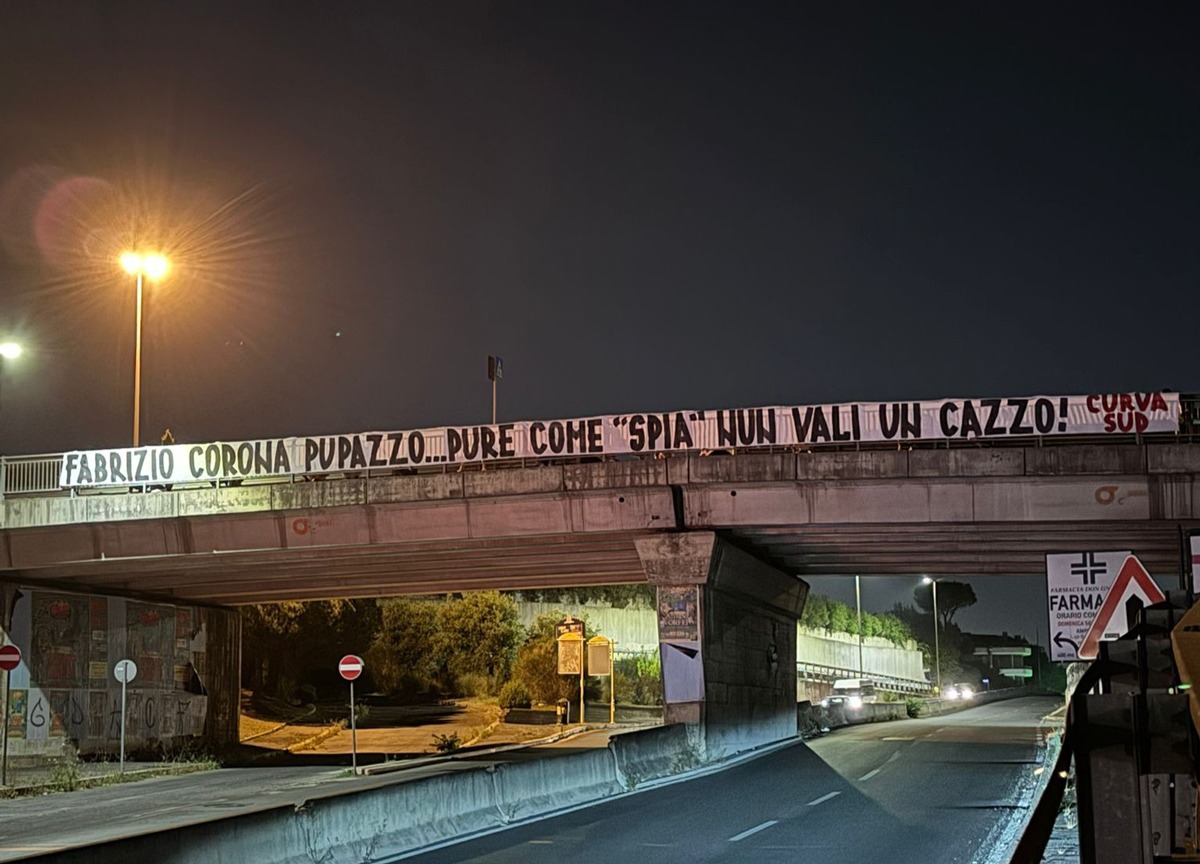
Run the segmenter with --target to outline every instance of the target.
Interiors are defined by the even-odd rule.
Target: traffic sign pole
[[[357,756],[355,702],[354,693],[354,680],[360,676],[364,666],[362,659],[356,655],[345,655],[339,662],[338,671],[342,678],[350,683],[350,721],[352,737],[352,770],[357,775]]]
[[[120,773],[124,774],[125,766],[126,701],[127,693],[127,684],[136,678],[137,668],[135,661],[127,659],[121,659],[115,665],[113,671],[114,676],[121,684],[121,709],[120,732]]]
[[[353,773],[357,774],[357,758],[356,735],[356,719],[354,689],[354,680],[349,681],[350,689],[350,714],[352,738],[352,769]]]
[[[3,753],[0,759],[0,785],[7,786],[7,762],[9,729],[9,718],[11,710],[11,672],[19,665],[21,657],[20,649],[14,644],[0,646],[0,668],[4,673],[4,682],[3,741]]]
[[[3,736],[3,755],[0,770],[0,785],[7,786],[7,762],[9,730],[9,717],[11,709],[11,671],[4,669],[5,685],[5,708],[3,720],[4,724],[2,736]]]

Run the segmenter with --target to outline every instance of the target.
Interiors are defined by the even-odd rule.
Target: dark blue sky
[[[22,453],[123,445],[129,436],[134,292],[113,258],[129,242],[169,246],[178,266],[147,298],[144,401],[146,439],[170,426],[182,442],[484,421],[491,405],[484,356],[505,356],[500,417],[524,420],[638,410],[901,398],[1200,388],[1194,345],[1200,222],[1199,9],[1191,4],[352,3],[76,2],[0,7],[0,330],[20,337],[28,351],[4,369],[0,451]]]
[[[171,426],[180,442],[407,428],[486,420],[491,403],[484,356],[505,356],[501,419],[568,417],[625,411],[884,399],[1200,388],[1195,345],[1200,265],[1200,8],[1194,4],[891,3],[809,4],[574,2],[280,3],[75,1],[0,5],[0,335],[20,338],[27,353],[3,368],[0,452],[33,453],[126,445],[130,433],[134,291],[114,260],[126,245],[166,246],[176,265],[168,281],[147,292],[143,438]],[[980,607],[962,613],[963,626],[1031,632],[1045,609],[1040,580],[1025,576],[1015,585],[979,580]],[[867,608],[884,609],[912,594],[907,582],[866,580]]]

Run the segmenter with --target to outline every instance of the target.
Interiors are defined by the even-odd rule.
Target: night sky
[[[0,452],[34,453],[128,445],[131,427],[134,290],[115,258],[128,245],[166,249],[175,268],[146,294],[143,439],[170,427],[180,443],[485,422],[491,410],[485,355],[504,355],[500,419],[572,417],[637,410],[1148,389],[1200,390],[1195,338],[1200,265],[1200,6],[1193,4],[801,4],[593,2],[87,2],[0,5],[0,335],[18,338],[26,353],[3,367]]]

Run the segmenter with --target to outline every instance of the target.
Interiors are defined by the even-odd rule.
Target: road
[[[939,717],[845,728],[813,742],[786,747],[728,770],[621,798],[407,859],[422,864],[606,864],[616,861],[647,861],[663,864],[707,862],[850,864],[879,860],[907,864],[981,864],[1022,814],[1032,790],[1044,735],[1052,727],[1041,719],[1060,705],[1059,700],[1031,698],[990,704]]]

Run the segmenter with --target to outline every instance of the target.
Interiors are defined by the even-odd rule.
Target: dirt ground
[[[376,754],[385,757],[413,757],[437,753],[438,737],[457,738],[460,747],[520,742],[545,737],[558,731],[555,725],[521,725],[500,723],[501,710],[493,703],[482,700],[463,699],[427,705],[405,706],[370,705],[357,730],[357,750],[360,755]],[[352,742],[348,706],[330,705],[312,706],[304,709],[244,702],[240,723],[240,735],[243,746],[265,751],[315,756],[350,754]]]

